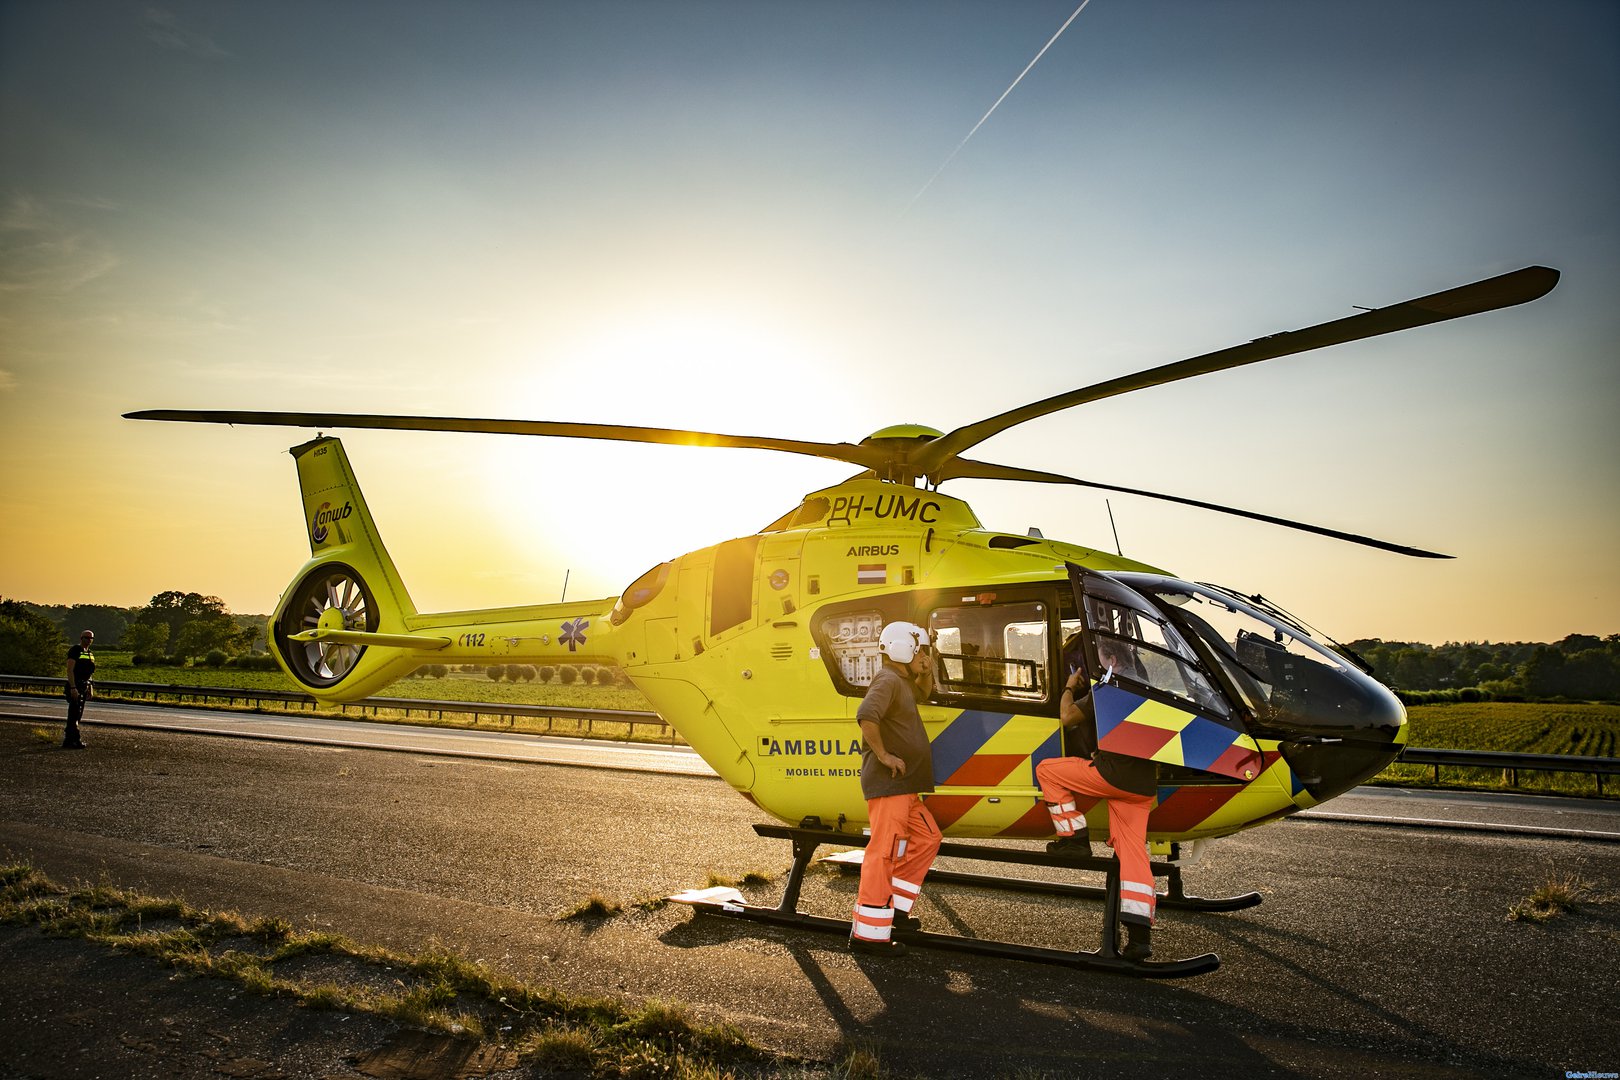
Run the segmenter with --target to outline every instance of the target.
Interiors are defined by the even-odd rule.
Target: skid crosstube
[[[1117,860],[944,842],[939,856],[986,861],[1095,870],[1108,875],[1104,889],[931,870],[930,879],[1106,899],[1100,947],[1094,951],[1068,951],[1028,945],[922,932],[896,932],[896,937],[911,944],[988,956],[1110,972],[1142,978],[1175,978],[1207,973],[1219,967],[1219,956],[1207,954],[1179,960],[1131,962],[1118,955],[1117,946],[1119,873]],[[864,848],[868,837],[837,832],[831,829],[754,825],[755,832],[762,837],[786,839],[792,843],[794,857],[780,904],[775,908],[751,907],[733,900],[685,900],[697,910],[719,916],[844,935],[849,934],[850,922],[799,912],[798,902],[806,870],[820,845],[833,844]],[[1252,906],[1261,900],[1256,894],[1217,900],[1185,896],[1180,889],[1179,866],[1155,862],[1154,875],[1170,877],[1171,885],[1175,906],[1210,911],[1227,911]]]

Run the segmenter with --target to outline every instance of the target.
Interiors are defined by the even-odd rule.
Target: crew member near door
[[[905,952],[905,945],[892,939],[893,930],[917,930],[921,923],[911,913],[941,842],[941,832],[921,796],[934,788],[931,749],[917,706],[933,692],[933,674],[929,634],[924,628],[908,622],[891,622],[883,628],[878,642],[883,666],[873,680],[856,714],[863,740],[861,781],[870,823],[870,839],[865,850],[851,934],[852,952],[894,956]]]
[[[1135,962],[1151,957],[1151,929],[1155,916],[1156,896],[1146,841],[1147,823],[1157,795],[1154,763],[1097,749],[1095,713],[1079,638],[1076,634],[1065,643],[1064,656],[1070,672],[1060,699],[1060,719],[1069,737],[1085,755],[1043,759],[1036,767],[1036,777],[1059,837],[1048,850],[1060,851],[1071,845],[1089,854],[1084,811],[1104,800],[1108,801],[1109,845],[1117,854],[1120,867],[1119,920],[1127,927],[1127,944],[1121,955]],[[1116,672],[1135,674],[1134,650],[1127,643],[1100,636],[1097,650],[1103,668],[1096,685],[1110,681]]]
[[[92,679],[95,668],[93,649],[94,633],[88,629],[82,632],[79,644],[69,648],[65,694],[68,700],[68,708],[65,732],[62,747],[66,749],[84,749],[79,727],[85,705],[92,693]]]

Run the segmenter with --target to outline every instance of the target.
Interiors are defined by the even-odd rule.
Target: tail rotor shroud
[[[368,647],[344,642],[293,640],[294,636],[317,630],[376,631],[380,620],[374,595],[358,571],[344,563],[327,563],[308,572],[295,587],[276,624],[277,643],[298,681],[313,687],[331,687],[342,681],[357,665]]]

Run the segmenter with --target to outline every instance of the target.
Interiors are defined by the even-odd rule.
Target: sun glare
[[[573,439],[501,437],[501,468],[479,478],[495,542],[523,555],[527,572],[559,586],[567,573],[570,596],[614,594],[641,572],[661,560],[755,531],[795,505],[799,495],[850,475],[850,467],[774,452]],[[805,375],[828,367],[811,341],[797,331],[732,311],[683,309],[646,309],[535,349],[546,358],[506,381],[511,390],[498,412],[507,417],[814,439],[850,438],[817,407],[824,378],[807,387]]]
[[[766,414],[778,428],[796,412],[802,387],[794,385],[826,358],[816,355],[797,327],[770,324],[757,316],[741,312],[666,308],[618,314],[611,325],[598,325],[548,347],[550,364],[540,373],[530,376],[521,404],[552,418],[749,433],[746,421]],[[553,416],[557,403],[575,403],[568,415]]]

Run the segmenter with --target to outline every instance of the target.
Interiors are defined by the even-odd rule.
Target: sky
[[[0,595],[42,603],[140,604],[168,588],[220,596],[234,612],[267,613],[309,554],[289,449],[311,431],[130,422],[122,413],[151,408],[317,410],[567,420],[841,441],[901,422],[948,429],[1076,387],[1539,263],[1563,271],[1557,290],[1533,304],[1132,393],[1032,421],[974,448],[974,457],[1243,507],[1450,553],[1454,561],[1415,560],[1130,495],[985,481],[948,482],[989,527],[1113,548],[1182,576],[1265,593],[1337,639],[1538,641],[1620,631],[1620,7],[1607,0],[1308,3],[1289,0],[1092,0],[1053,42],[1078,1],[745,3],[0,0]],[[353,431],[340,433],[388,546],[424,612],[614,596],[651,564],[760,528],[852,467],[789,454],[489,436]]]

